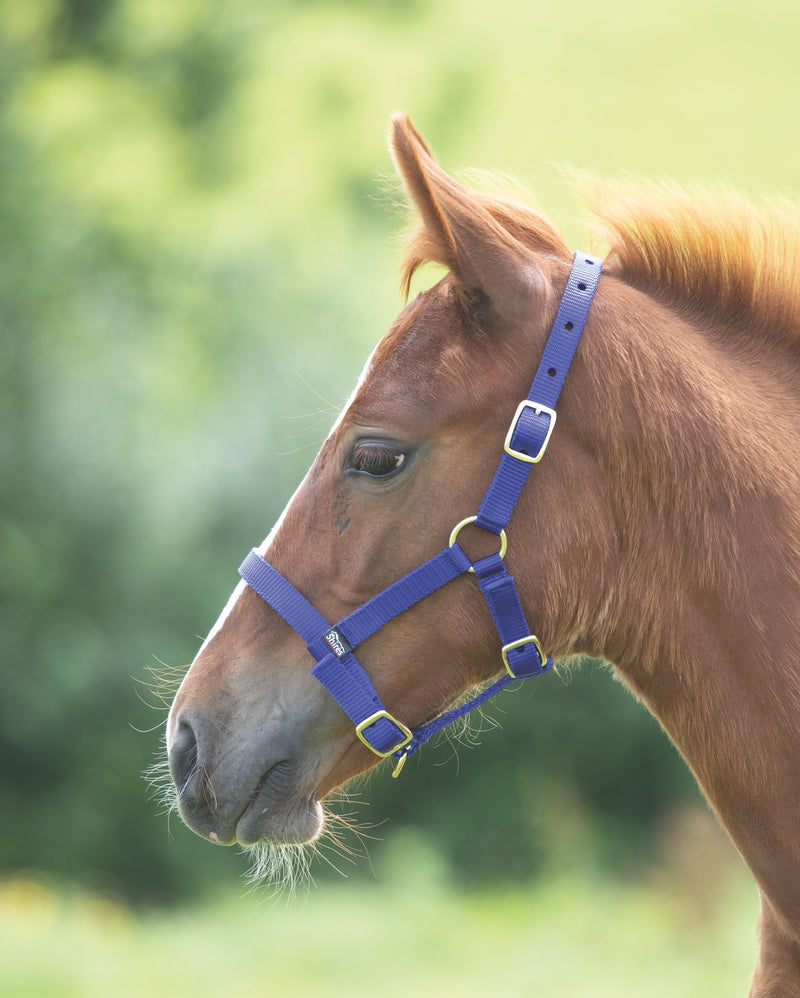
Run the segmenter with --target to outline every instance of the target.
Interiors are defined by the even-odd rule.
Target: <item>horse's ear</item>
[[[428,146],[406,115],[396,113],[393,117],[392,150],[397,168],[414,203],[422,216],[424,230],[415,239],[407,269],[408,281],[417,266],[427,261],[442,262],[466,287],[479,290],[496,302],[512,303],[522,295],[527,298],[533,290],[541,290],[543,276],[533,253],[514,238],[478,201],[471,193],[442,170],[434,158]]]

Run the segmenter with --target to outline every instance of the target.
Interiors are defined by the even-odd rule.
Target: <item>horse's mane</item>
[[[788,202],[765,202],[759,208],[731,190],[687,189],[667,183],[631,186],[625,184],[593,184],[591,213],[600,221],[600,230],[609,248],[606,255],[608,271],[652,296],[712,322],[741,329],[745,332],[771,331],[780,338],[800,336],[800,211]]]
[[[597,250],[605,257],[605,271],[674,308],[715,325],[732,327],[747,334],[764,333],[796,341],[800,335],[800,211],[788,202],[764,202],[759,208],[731,190],[690,189],[667,183],[609,183],[582,176],[579,183],[590,206]],[[519,241],[534,250],[568,260],[572,255],[561,234],[543,217],[523,202],[495,194],[474,194],[469,195]],[[401,276],[406,291],[417,268],[425,262],[444,262],[434,241],[422,226],[410,235]]]

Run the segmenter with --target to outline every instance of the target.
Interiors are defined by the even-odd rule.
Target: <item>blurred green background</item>
[[[501,698],[477,748],[428,747],[396,783],[380,772],[362,788],[369,857],[344,865],[345,883],[322,862],[313,869],[318,884],[300,911],[237,898],[246,859],[205,843],[159,812],[139,774],[157,758],[165,713],[151,669],[188,663],[235,583],[240,557],[265,535],[312,458],[373,345],[401,305],[396,275],[402,216],[392,208],[384,135],[392,109],[407,110],[449,170],[480,166],[518,177],[576,247],[584,238],[578,203],[558,167],[567,164],[601,173],[729,181],[747,192],[799,193],[800,8],[787,0],[572,3],[355,0],[0,0],[0,664],[0,992],[17,995],[210,994],[224,980],[229,993],[353,994],[359,950],[369,949],[368,974],[399,967],[413,986],[441,994],[518,994],[534,984],[569,994],[654,994],[742,993],[754,952],[755,899],[731,847],[714,829],[690,775],[657,726],[598,662]],[[480,950],[502,954],[499,968],[477,959]],[[317,962],[297,959],[311,945]]]

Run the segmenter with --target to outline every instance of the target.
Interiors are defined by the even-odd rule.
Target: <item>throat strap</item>
[[[520,402],[505,439],[504,450],[495,473],[476,515],[455,526],[448,546],[333,625],[259,552],[252,550],[238,570],[242,577],[303,639],[316,663],[310,671],[337,701],[354,724],[357,737],[379,757],[394,756],[397,762],[393,775],[397,775],[408,757],[436,732],[476,708],[513,681],[552,669],[552,662],[529,627],[514,581],[503,561],[506,544],[505,529],[533,465],[543,458],[556,422],[555,406],[586,321],[602,268],[601,260],[584,254],[575,254],[564,294],[528,396]],[[353,650],[385,624],[465,572],[474,572],[501,641],[504,675],[466,703],[444,713],[412,730],[390,714]],[[469,523],[501,537],[501,552],[472,563],[456,540],[461,529]]]

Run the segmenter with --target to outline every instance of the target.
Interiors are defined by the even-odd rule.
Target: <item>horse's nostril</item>
[[[174,782],[179,792],[183,790],[195,771],[198,757],[198,744],[194,729],[187,720],[181,719],[178,725],[177,732],[169,750],[169,761],[170,771]]]

